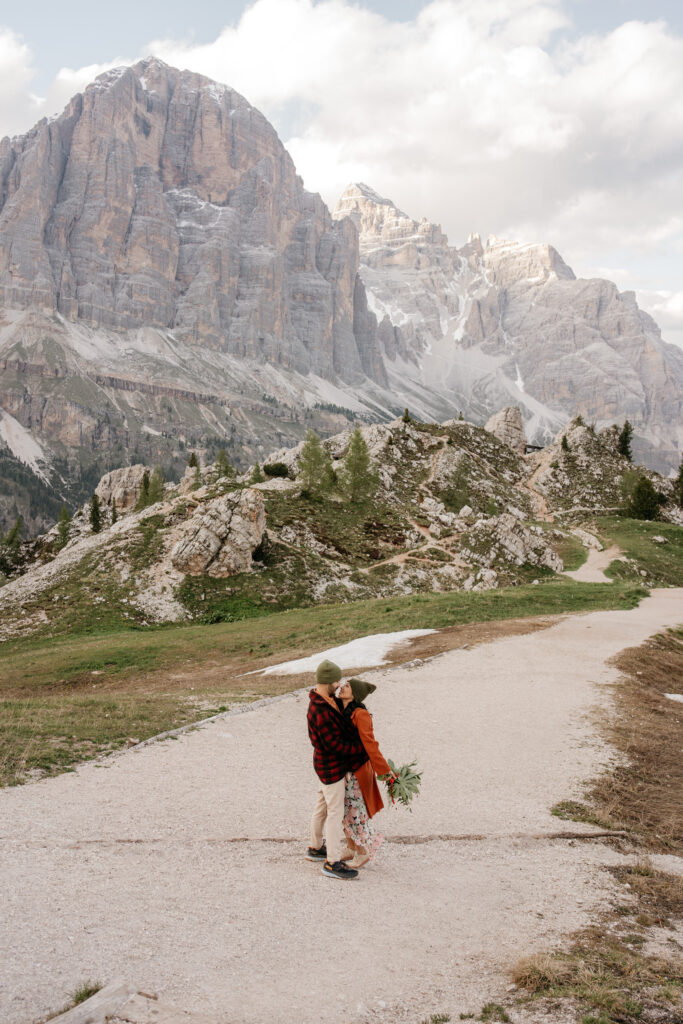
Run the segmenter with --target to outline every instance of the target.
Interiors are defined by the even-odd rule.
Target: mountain
[[[188,449],[201,449],[210,460],[219,446],[242,468],[275,448],[297,444],[310,426],[326,437],[354,422],[388,422],[406,406],[424,419],[440,421],[462,412],[478,424],[512,401],[522,407],[529,437],[540,443],[577,412],[601,424],[630,417],[636,428],[635,450],[653,465],[677,466],[681,444],[683,353],[663,344],[655,323],[639,311],[633,296],[606,282],[578,282],[553,248],[476,240],[454,249],[437,226],[412,220],[364,185],[348,188],[333,216],[319,197],[306,191],[273,127],[241,95],[206,78],[150,59],[99,76],[56,117],[42,120],[26,135],[0,141],[0,530],[21,513],[34,534],[50,523],[63,499],[72,507],[89,497],[103,472],[134,463],[161,464],[168,478],[182,474]]]
[[[588,422],[601,426],[628,418],[636,429],[635,453],[649,465],[665,471],[678,465],[683,447],[683,351],[664,342],[654,319],[639,309],[633,292],[619,292],[613,283],[601,279],[579,280],[552,245],[523,244],[492,238],[484,245],[476,234],[462,248],[452,247],[438,226],[425,220],[415,221],[365,184],[353,184],[345,190],[333,214],[340,222],[351,217],[359,232],[362,276],[370,307],[377,316],[385,366],[392,391],[423,414],[461,409],[467,417],[482,422],[494,411],[512,402],[522,407],[527,435],[537,444],[545,444],[570,417],[580,414]],[[430,408],[420,408],[425,389],[433,395]]]
[[[368,394],[386,384],[373,315],[368,313],[358,269],[358,236],[350,221],[334,221],[319,196],[306,192],[289,156],[268,121],[240,95],[201,76],[150,59],[106,73],[73,98],[60,116],[42,121],[28,134],[0,141],[0,400],[7,436],[18,422],[43,452],[43,471],[67,490],[92,485],[92,473],[141,455],[154,462],[177,459],[179,448],[213,436],[248,460],[262,447],[299,439],[305,407],[326,406],[306,419],[328,432],[340,423],[335,408],[363,409],[351,391],[362,382]]]

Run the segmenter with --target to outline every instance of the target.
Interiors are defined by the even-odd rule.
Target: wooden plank
[[[51,1019],[51,1024],[105,1024],[107,1018],[114,1016],[119,1009],[137,992],[137,986],[117,979],[101,989],[88,999],[55,1018]]]

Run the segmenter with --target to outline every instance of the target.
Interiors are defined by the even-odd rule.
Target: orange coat
[[[371,714],[365,708],[356,708],[352,714],[351,719],[359,734],[361,740],[369,758],[355,773],[364,799],[369,816],[372,817],[382,809],[384,805],[375,776],[389,773],[391,769],[381,752],[374,736]]]

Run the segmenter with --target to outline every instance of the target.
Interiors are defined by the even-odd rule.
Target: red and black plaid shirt
[[[346,721],[340,710],[336,710],[314,689],[309,693],[310,699],[307,717],[309,737],[314,749],[313,760],[314,770],[323,783],[329,784],[339,781],[348,771],[354,771],[369,759],[356,730]]]

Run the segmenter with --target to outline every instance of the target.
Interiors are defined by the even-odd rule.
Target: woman
[[[354,857],[349,863],[350,867],[359,868],[373,859],[383,839],[370,820],[384,807],[376,777],[393,777],[393,772],[380,750],[374,735],[371,715],[362,702],[377,687],[373,684],[354,678],[341,684],[337,691],[344,708],[344,715],[348,717],[359,735],[369,759],[357,770],[347,775],[345,797],[344,830],[349,847],[354,851]]]

